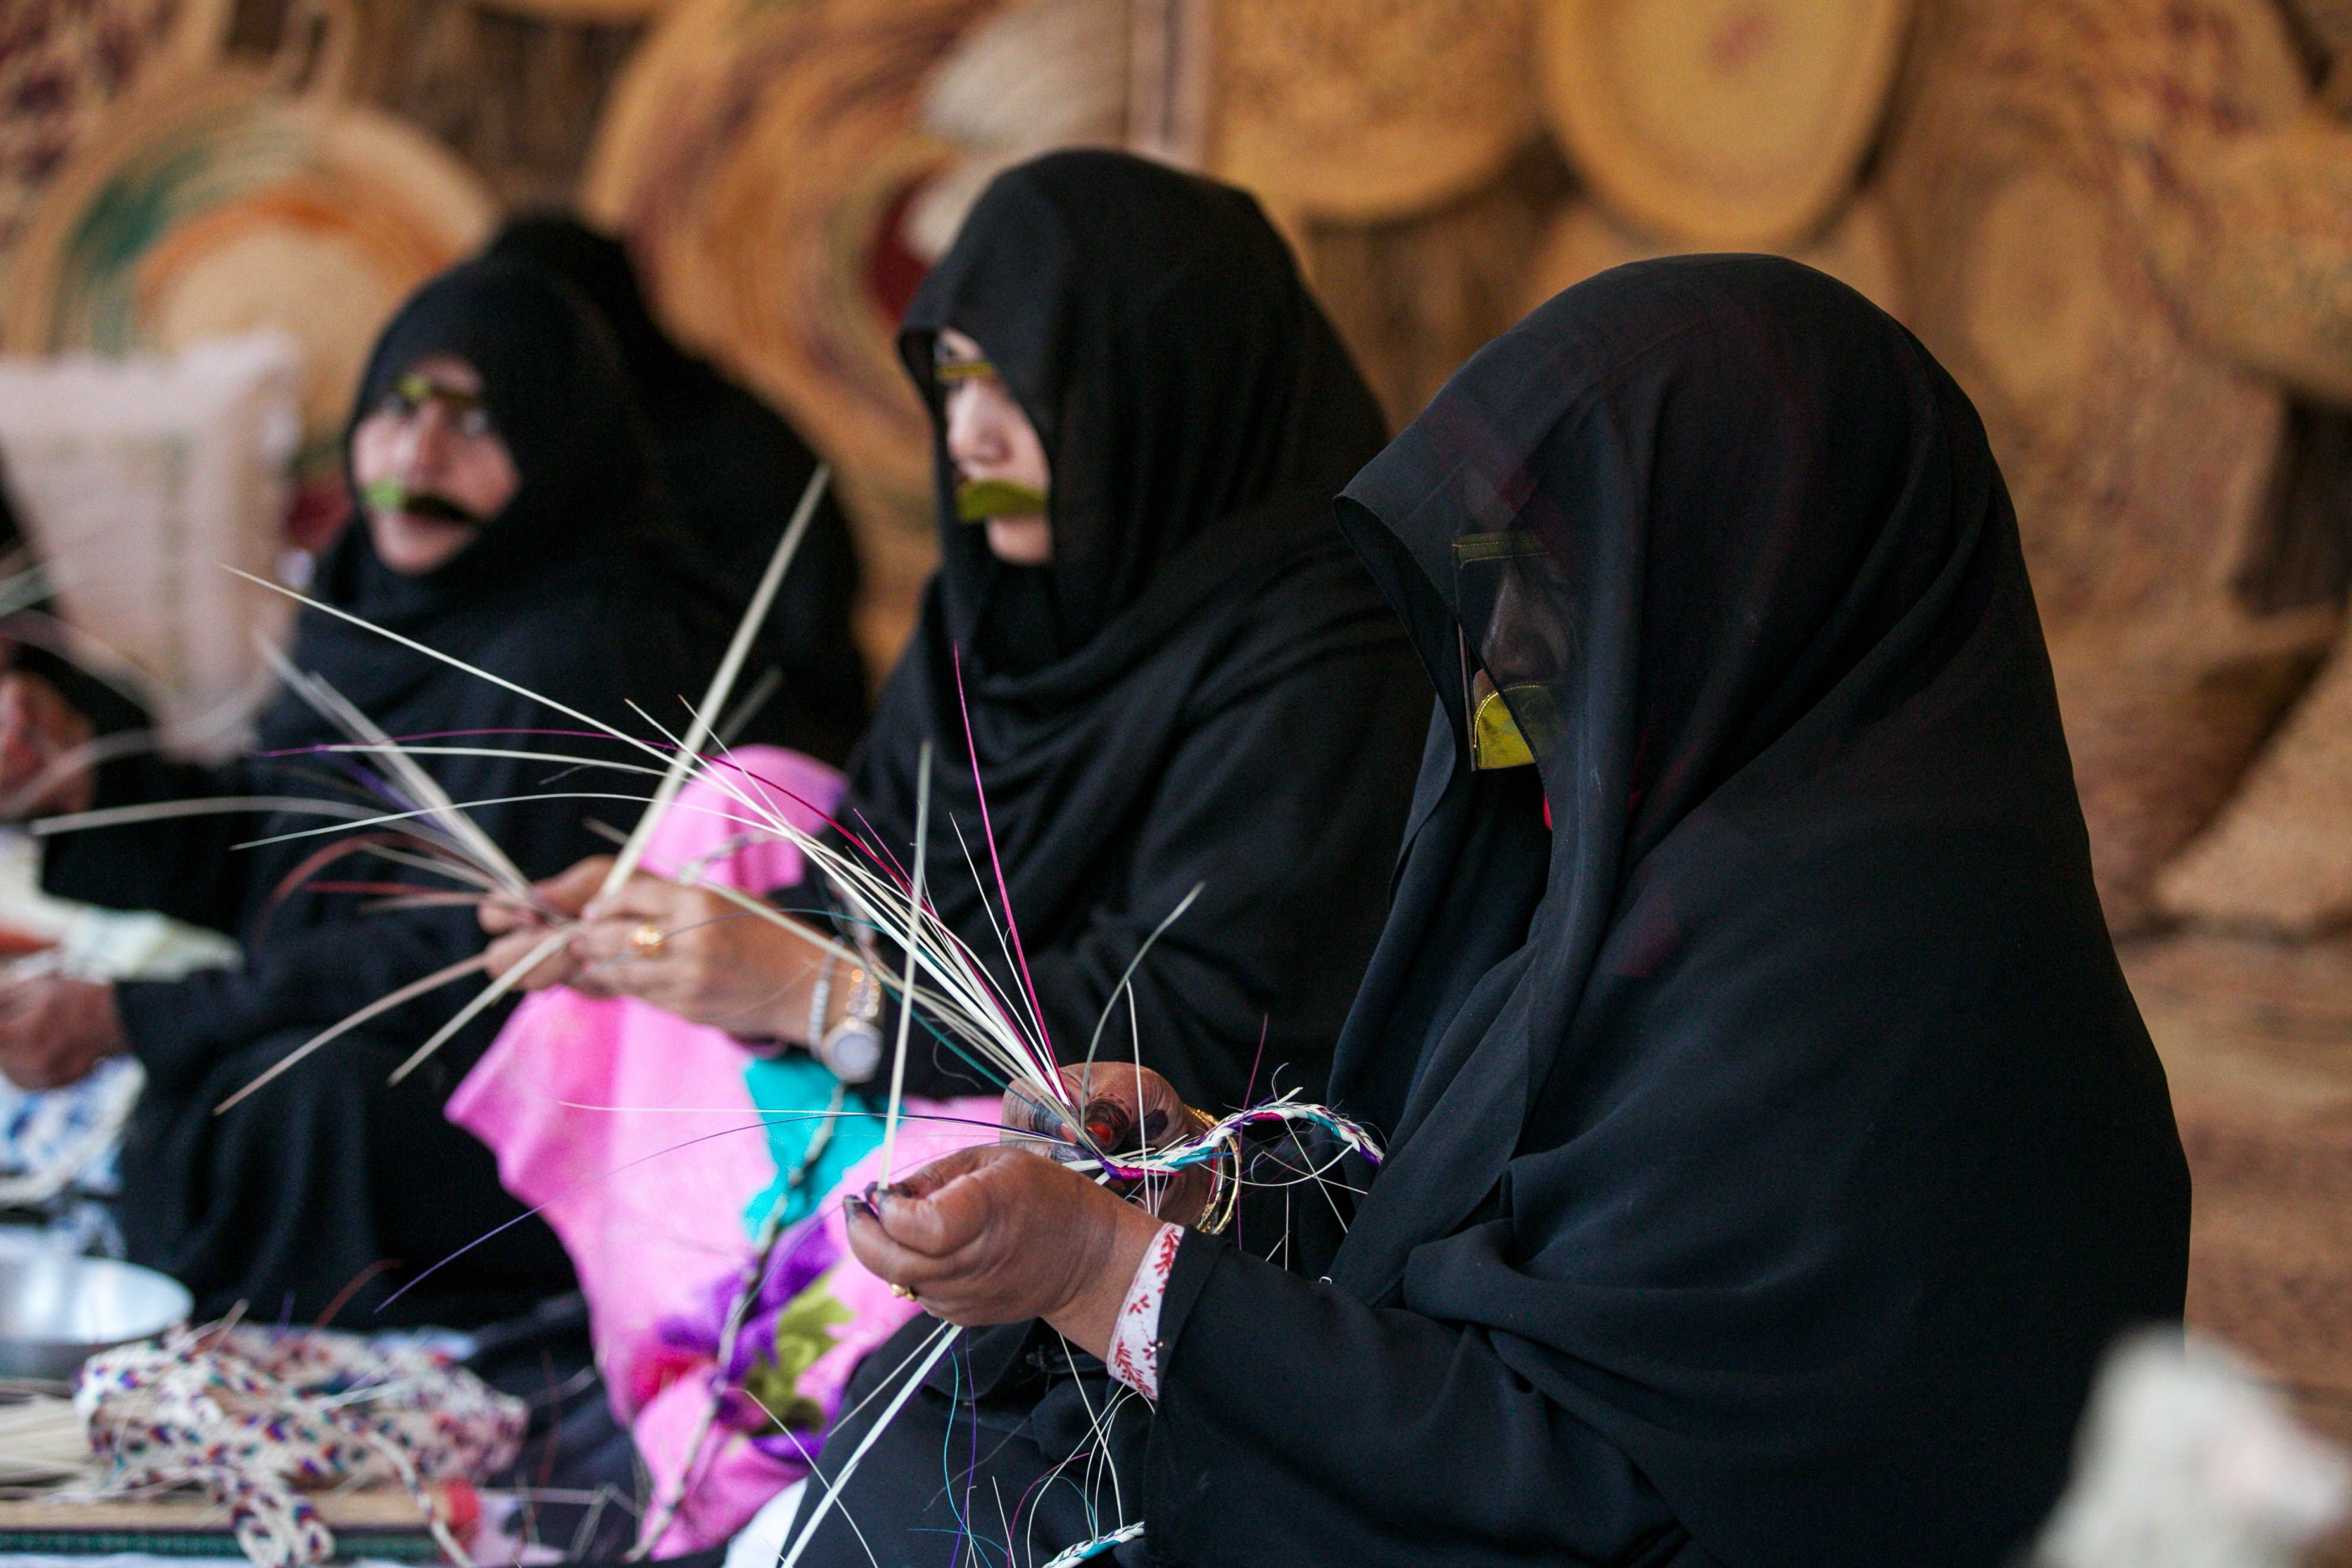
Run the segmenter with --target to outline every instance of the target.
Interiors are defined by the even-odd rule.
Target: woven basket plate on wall
[[[1214,23],[1213,173],[1255,191],[1286,215],[1346,222],[1374,222],[1412,216],[1479,188],[1536,132],[1538,122],[1528,69],[1528,15],[1526,0],[1247,0],[1218,7]]]
[[[1882,118],[1908,25],[1910,0],[1538,0],[1536,74],[1546,116],[1568,153],[1601,196],[1640,228],[1680,241],[1720,248],[1783,246],[1807,237],[1844,198]]]
[[[644,21],[669,9],[676,0],[487,0],[496,9],[556,22],[612,26]]]
[[[1551,220],[1530,263],[1523,307],[1530,310],[1561,290],[1601,271],[1630,262],[1686,252],[1694,247],[1670,245],[1632,233],[1591,202],[1573,199]],[[1860,194],[1818,238],[1784,253],[1846,283],[1899,319],[1906,314],[1908,301],[1893,234],[1881,198],[1867,189]]]
[[[915,195],[954,155],[920,129],[923,87],[958,37],[999,8],[1000,0],[685,0],[665,16],[615,86],[583,182],[583,205],[595,222],[628,237],[655,302],[672,329],[782,407],[835,465],[858,528],[870,584],[862,627],[870,652],[894,651],[931,553],[929,423],[895,353],[896,322],[923,268],[903,242],[902,219]]]
[[[250,75],[211,70],[129,99],[45,195],[17,251],[0,333],[0,348],[25,353],[174,348],[198,339],[272,325],[292,332],[305,350],[306,471],[333,468],[335,438],[368,348],[393,310],[424,279],[480,243],[493,217],[492,203],[471,174],[415,131],[372,110],[274,95]]]
[[[0,117],[0,256],[5,256],[45,186],[72,151],[99,130],[109,106],[143,79],[205,62],[216,51],[227,30],[234,0],[7,0],[0,8],[0,103],[7,106]]]

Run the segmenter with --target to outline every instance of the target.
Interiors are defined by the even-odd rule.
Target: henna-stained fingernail
[[[1084,1131],[1097,1150],[1107,1152],[1118,1152],[1126,1145],[1133,1131],[1133,1122],[1123,1104],[1112,1100],[1100,1098],[1088,1104],[1084,1111]]]

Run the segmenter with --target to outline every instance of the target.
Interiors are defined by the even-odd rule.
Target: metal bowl
[[[189,1316],[194,1302],[186,1288],[164,1274],[128,1263],[57,1254],[0,1256],[0,1376],[70,1381],[89,1354],[156,1335]]]

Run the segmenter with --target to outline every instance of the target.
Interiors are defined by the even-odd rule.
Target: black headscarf
[[[1138,980],[1147,1058],[1206,1102],[1239,1099],[1263,1020],[1273,1015],[1267,1061],[1323,1058],[1372,935],[1425,702],[1392,616],[1331,522],[1328,500],[1383,439],[1381,413],[1276,236],[1246,194],[1125,154],[1071,151],[1012,169],[991,184],[910,306],[900,348],[937,411],[932,342],[950,326],[976,340],[1039,432],[1051,465],[1052,565],[1013,568],[990,553],[982,529],[957,521],[942,431],[937,456],[940,558],[916,636],[886,689],[873,731],[853,762],[845,820],[898,855],[912,839],[919,742],[938,742],[930,863],[937,907],[981,954],[999,949],[951,822],[960,825],[994,895],[971,757],[1049,1031],[1066,1055],[1080,1055],[1128,958],[1197,880],[1208,888]],[[1106,1036],[1105,1050],[1125,1049],[1124,1022]]]
[[[319,816],[289,813],[144,824],[148,863],[174,867],[244,944],[242,966],[115,988],[127,1042],[148,1070],[148,1087],[123,1154],[122,1224],[131,1256],[185,1279],[209,1313],[241,1297],[315,1313],[375,1259],[393,1256],[416,1269],[450,1251],[449,1229],[486,1229],[511,1215],[488,1152],[438,1114],[450,1088],[489,1043],[503,1013],[477,1018],[413,1079],[390,1088],[389,1070],[469,999],[469,986],[450,985],[373,1020],[223,1116],[212,1109],[304,1039],[399,987],[477,952],[485,940],[470,908],[375,909],[370,881],[446,888],[415,865],[361,852],[327,861],[330,839],[278,836],[317,829]],[[482,375],[485,406],[521,479],[513,499],[443,566],[414,576],[392,571],[375,555],[365,518],[356,516],[321,564],[318,597],[568,708],[645,733],[628,701],[677,723],[709,678],[729,627],[718,600],[682,565],[653,480],[650,452],[607,334],[570,288],[533,269],[495,261],[455,268],[415,295],[382,335],[355,398],[354,425],[397,378],[434,353],[459,355]],[[298,621],[291,662],[330,682],[393,737],[445,739],[520,754],[416,757],[526,877],[549,877],[604,847],[589,819],[629,821],[638,790],[625,776],[569,767],[535,752],[637,759],[547,706],[312,608]],[[261,754],[209,779],[101,777],[100,795],[316,795],[375,803],[373,760],[307,750],[343,737],[291,692],[280,695],[260,722]],[[519,1259],[463,1259],[406,1304],[445,1321],[485,1309],[473,1293],[558,1289],[564,1269],[543,1244]],[[106,832],[65,841],[104,854]],[[612,800],[562,798],[574,791],[611,791]]]
[[[358,511],[321,559],[311,596],[406,636],[431,629],[433,645],[457,657],[501,629],[522,605],[545,596],[550,584],[642,570],[712,605],[712,585],[697,580],[658,486],[641,416],[620,373],[610,336],[570,287],[520,263],[478,260],[445,271],[413,296],[382,333],[362,376],[344,442],[403,374],[431,355],[448,353],[471,363],[482,377],[484,405],[521,479],[516,495],[467,547],[439,567],[418,575],[396,572],[378,559],[363,514]],[[298,623],[291,661],[304,671],[323,675],[364,710],[446,668],[333,616],[305,609]],[[316,725],[290,698],[264,718],[261,739],[271,748],[303,742]]]
[[[662,484],[686,533],[740,614],[818,461],[798,432],[765,403],[677,343],[656,321],[625,246],[563,213],[544,212],[511,217],[485,249],[484,257],[536,266],[578,290],[610,331],[625,374],[646,419]],[[749,687],[769,665],[780,671],[782,682],[741,738],[791,745],[837,764],[862,732],[867,721],[867,672],[851,627],[860,577],[851,533],[835,486],[821,501],[757,645]]]
[[[2179,1315],[2185,1272],[2188,1183],[2163,1079],[2103,925],[2044,651],[2005,488],[1967,398],[1908,333],[1848,288],[1791,262],[1722,256],[1625,266],[1563,293],[1479,353],[1344,495],[1343,520],[1410,626],[1442,697],[1391,919],[1334,1062],[1333,1094],[1391,1131],[1390,1153],[1328,1271],[1343,1292],[1454,1326],[1629,1457],[1706,1552],[1732,1567],[1997,1563],[2054,1500],[2094,1359],[2130,1322]],[[1465,648],[1504,692],[1537,757],[1548,834],[1527,773],[1471,773],[1460,747]]]

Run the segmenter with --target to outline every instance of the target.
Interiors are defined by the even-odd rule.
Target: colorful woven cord
[[[281,1332],[245,1326],[223,1331],[176,1331],[163,1339],[104,1352],[85,1363],[75,1397],[96,1453],[112,1467],[101,1485],[104,1495],[193,1484],[228,1510],[240,1548],[258,1568],[304,1568],[333,1558],[336,1542],[302,1492],[332,1486],[399,1483],[415,1494],[425,1519],[435,1518],[424,1482],[479,1477],[512,1463],[524,1433],[527,1408],[435,1353],[415,1347],[378,1348],[358,1336],[322,1331]],[[436,1519],[431,1528],[457,1562],[466,1557]]]

